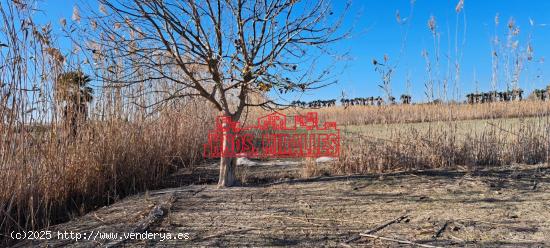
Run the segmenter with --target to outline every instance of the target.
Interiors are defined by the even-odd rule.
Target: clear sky
[[[458,17],[455,10],[458,0],[447,1],[441,0],[417,0],[414,4],[414,10],[411,17],[411,0],[384,1],[380,0],[351,1],[352,6],[345,21],[344,28],[352,28],[351,37],[333,46],[332,50],[348,54],[349,60],[338,63],[336,67],[338,84],[303,95],[302,100],[339,98],[343,90],[348,98],[384,95],[379,88],[380,76],[374,69],[372,59],[382,61],[385,54],[390,58],[390,65],[398,64],[392,79],[392,92],[396,97],[410,90],[414,101],[424,101],[424,85],[427,79],[426,64],[421,52],[425,50],[432,56],[434,48],[432,35],[428,27],[428,20],[432,14],[435,18],[440,36],[440,62],[439,70],[442,80],[448,72],[447,58],[453,63],[450,68],[454,78],[455,44],[455,37],[458,42],[461,69],[458,95],[463,99],[465,94],[476,90],[485,91],[491,89],[491,40],[495,33],[495,16],[498,12],[500,21],[497,32],[502,43],[506,43],[509,19],[513,17],[520,30],[518,41],[518,49],[525,50],[530,39],[533,50],[533,59],[525,62],[518,85],[528,92],[535,88],[541,88],[550,83],[549,62],[541,62],[550,52],[550,33],[550,1],[542,0],[525,1],[519,0],[465,0],[464,8]],[[75,0],[49,0],[40,3],[40,7],[44,12],[40,20],[50,20],[58,28],[58,19],[63,18],[70,19],[74,4],[83,2]],[[346,1],[332,1],[335,11],[341,10]],[[499,83],[499,90],[506,90],[505,76],[501,75]],[[407,18],[405,24],[399,25],[395,17],[398,10],[402,19]],[[436,74],[435,61],[432,57],[433,74]],[[404,35],[408,38],[402,51]],[[502,61],[500,67],[501,74],[505,70]],[[406,87],[408,77],[410,81],[410,87]],[[458,36],[455,34],[458,20]],[[464,26],[466,34],[463,38]]]

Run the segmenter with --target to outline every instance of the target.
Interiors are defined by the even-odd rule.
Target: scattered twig
[[[367,231],[366,234],[372,234],[386,227],[395,223],[399,223],[400,222],[404,219],[408,217],[408,215],[407,214],[403,214],[397,218],[389,221],[373,229]],[[362,236],[361,234],[356,236],[344,241],[345,242],[343,242],[339,244],[346,247],[350,247],[349,246],[348,244],[355,241],[360,239]]]
[[[203,187],[198,190],[194,192],[193,193],[192,195],[194,196],[201,192],[207,188],[207,186],[205,186]]]
[[[172,191],[172,194],[166,199],[158,204],[149,212],[148,216],[138,222],[137,225],[129,232],[136,233],[141,233],[147,230],[152,224],[160,221],[171,209],[173,204],[176,200],[176,193]],[[105,245],[105,247],[118,247],[122,246],[127,239],[121,239]]]
[[[93,216],[95,218],[100,221],[100,222],[105,223],[105,221],[99,217],[98,217],[96,213],[94,213]]]
[[[401,240],[385,237],[371,234],[361,233],[360,236],[373,238],[383,240],[396,242],[402,244],[409,244],[415,246],[433,248],[439,248],[438,246],[434,246],[425,244],[422,244],[406,240]]]
[[[373,229],[366,232],[367,234],[371,234],[377,232],[382,229],[392,224],[401,222],[403,220],[409,216],[405,214],[391,221],[384,223],[384,224],[377,227]]]
[[[449,223],[449,221],[446,221],[440,229],[433,235],[433,239],[437,239],[444,231],[447,227]]]

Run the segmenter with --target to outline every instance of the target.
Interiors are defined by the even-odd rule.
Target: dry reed
[[[94,96],[95,100],[86,106],[88,118],[79,118],[78,125],[68,125],[67,113],[63,113],[64,104],[54,97],[57,76],[68,71],[79,71],[81,62],[63,54],[56,48],[48,25],[40,26],[31,22],[33,16],[32,3],[0,4],[1,19],[0,28],[6,32],[0,36],[7,46],[0,48],[0,129],[0,179],[2,186],[0,193],[0,246],[10,245],[15,241],[8,238],[11,231],[37,230],[68,219],[117,200],[130,194],[161,186],[166,175],[178,168],[191,166],[201,158],[202,146],[213,123],[214,116],[205,103],[194,99],[175,101],[154,111],[137,107],[131,101],[150,100],[124,97],[132,94],[134,89],[96,88]],[[32,35],[25,35],[18,28],[27,30]],[[65,111],[75,111],[70,108],[65,107]],[[78,12],[73,18],[80,19]],[[23,23],[23,27],[16,27],[19,23]]]
[[[376,173],[389,171],[443,168],[455,168],[459,166],[474,168],[481,166],[499,166],[514,163],[536,164],[548,161],[550,149],[550,121],[547,115],[549,103],[524,101],[525,102],[473,106],[467,105],[440,106],[434,105],[401,106],[389,107],[385,113],[366,115],[351,115],[347,118],[339,115],[344,110],[340,109],[324,111],[324,119],[337,120],[341,123],[393,123],[385,128],[386,135],[369,136],[363,132],[346,131],[342,135],[342,147],[339,162],[333,164],[333,172],[337,174],[362,173]],[[453,120],[476,119],[487,119],[492,117],[504,118],[487,122],[479,121],[470,122],[475,128],[464,126]],[[422,125],[401,125],[413,121],[433,121]],[[350,111],[366,113],[374,109],[360,110],[359,108]],[[511,117],[520,117],[512,123]],[[368,130],[370,125],[364,125],[363,129]],[[429,120],[423,119],[425,113]],[[533,118],[523,118],[529,115]],[[332,117],[329,113],[336,113]],[[443,110],[455,108],[455,110]],[[447,115],[452,111],[453,115]]]

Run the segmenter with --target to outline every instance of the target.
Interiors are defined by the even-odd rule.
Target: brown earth
[[[48,228],[55,233],[59,231],[97,233],[145,231],[149,233],[188,233],[188,240],[145,240],[126,239],[108,240],[99,238],[79,241],[58,239],[19,243],[20,246],[118,247],[243,246],[304,246],[311,247],[328,246],[377,247],[412,246],[394,241],[380,240],[375,237],[387,238],[441,247],[515,247],[522,246],[535,247],[550,246],[550,168],[546,165],[514,165],[505,167],[470,170],[437,170],[354,176],[323,176],[307,179],[298,179],[300,172],[299,162],[279,161],[264,161],[241,171],[240,176],[246,182],[243,186],[225,189],[216,189],[216,164],[208,164],[191,171],[181,171],[166,183],[171,186],[185,185],[201,176],[200,182],[207,184],[168,188],[130,197],[66,223]],[[369,232],[375,236],[358,238],[359,233]],[[400,216],[399,221],[390,223]]]

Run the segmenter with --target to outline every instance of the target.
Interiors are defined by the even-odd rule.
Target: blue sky
[[[381,78],[374,70],[371,59],[375,58],[379,61],[387,53],[391,61],[400,60],[393,79],[392,92],[397,96],[406,91],[406,80],[409,73],[411,84],[410,90],[415,100],[424,99],[424,84],[426,80],[425,63],[421,55],[422,50],[426,49],[431,54],[433,50],[433,39],[427,25],[428,20],[432,14],[437,21],[441,35],[440,47],[441,57],[446,56],[449,45],[447,38],[450,34],[451,58],[454,62],[454,43],[456,19],[455,7],[458,1],[435,1],[419,0],[415,2],[413,14],[408,33],[404,54],[399,59],[403,34],[402,27],[397,23],[395,15],[398,9],[402,17],[408,16],[410,11],[410,1],[353,1],[353,14],[358,15],[357,20],[348,17],[349,25],[355,21],[354,36],[339,45],[339,49],[349,49],[352,59],[339,79],[339,85],[314,93],[319,97],[332,97],[336,91],[344,90],[348,96],[353,97],[376,95],[382,95],[377,85]],[[462,43],[463,13],[466,17],[466,42],[462,50],[463,56],[461,63],[462,72],[459,87],[463,97],[467,92],[475,91],[474,70],[478,83],[478,90],[489,90],[491,75],[491,38],[494,34],[494,18],[497,12],[500,16],[499,33],[501,39],[505,39],[509,17],[513,17],[520,28],[519,47],[526,45],[528,33],[532,31],[532,42],[535,58],[523,73],[519,86],[527,90],[543,87],[550,82],[542,76],[536,80],[536,75],[547,72],[550,66],[533,61],[549,55],[550,49],[546,44],[550,44],[550,27],[543,24],[550,24],[550,1],[483,0],[479,1],[465,0],[464,10],[459,17],[459,43]],[[446,58],[442,58],[440,69],[442,76],[447,69]],[[532,19],[535,25],[531,28],[529,19]],[[501,82],[501,90],[505,89],[504,82]]]
[[[408,24],[399,25],[396,20],[396,10],[403,19],[409,16],[411,9],[411,0],[383,1],[379,0],[351,1],[352,7],[346,18],[343,28],[352,28],[351,37],[332,46],[332,50],[348,54],[349,59],[336,65],[338,84],[304,94],[301,99],[306,100],[339,98],[343,90],[348,98],[384,95],[379,88],[380,76],[374,69],[372,61],[375,57],[380,62],[386,53],[392,64],[398,63],[391,83],[393,95],[398,96],[410,90],[414,101],[424,101],[424,84],[427,78],[425,61],[421,54],[424,49],[433,55],[433,39],[426,23],[432,14],[436,19],[440,34],[440,51],[441,61],[439,68],[442,79],[447,72],[447,55],[454,64],[455,57],[455,30],[457,18],[455,8],[458,1],[417,0],[414,4],[414,12]],[[513,17],[520,29],[519,47],[525,49],[530,34],[534,54],[533,61],[526,62],[518,86],[529,92],[535,88],[541,88],[550,83],[548,72],[550,65],[539,62],[550,53],[550,36],[550,1],[492,0],[475,1],[465,0],[464,8],[459,17],[459,45],[461,45],[464,25],[464,14],[466,22],[466,42],[459,52],[463,54],[461,62],[461,72],[459,86],[459,95],[463,100],[464,95],[477,89],[483,91],[491,89],[491,39],[495,33],[494,19],[498,12],[500,19],[498,33],[503,42],[506,38],[508,19]],[[40,19],[44,21],[49,20],[58,28],[58,19],[63,18],[70,19],[74,4],[83,2],[75,0],[48,0],[40,3],[40,7],[44,12]],[[343,1],[332,1],[335,11],[341,10],[346,3]],[[405,47],[401,55],[402,41],[406,30],[408,30],[407,41]],[[499,90],[505,90],[505,82],[501,79]],[[406,78],[410,78],[410,88],[406,87]],[[324,64],[330,63],[327,58],[319,63]],[[530,20],[535,24],[531,27]],[[454,72],[454,65],[450,68]]]

